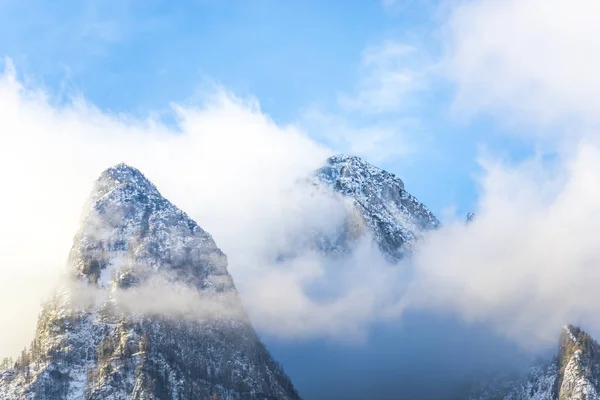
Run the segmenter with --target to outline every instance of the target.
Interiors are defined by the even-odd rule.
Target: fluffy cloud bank
[[[459,111],[491,116],[511,134],[516,135],[538,150],[530,158],[517,164],[499,161],[489,154],[481,158],[480,195],[476,211],[478,216],[473,224],[449,223],[423,243],[415,263],[419,271],[414,290],[416,301],[428,306],[456,312],[467,320],[488,323],[500,332],[527,345],[554,344],[558,330],[564,323],[579,323],[596,334],[600,334],[600,301],[600,248],[597,241],[600,236],[600,134],[598,117],[600,113],[600,87],[597,70],[600,65],[600,43],[596,21],[600,11],[600,5],[593,1],[580,0],[572,2],[529,0],[479,0],[459,2],[450,9],[442,31],[445,51],[442,64],[447,75],[456,87],[456,106]]]
[[[472,111],[483,111],[514,122],[525,122],[551,128],[558,124],[577,124],[592,119],[597,122],[600,109],[600,80],[596,79],[600,66],[600,39],[596,22],[600,16],[600,4],[592,0],[578,0],[567,2],[556,0],[510,0],[504,1],[478,0],[474,1],[460,1],[450,9],[442,30],[446,71],[457,84],[457,106]]]
[[[311,190],[309,185],[297,184],[322,164],[331,152],[314,142],[294,126],[278,126],[261,112],[256,101],[240,99],[219,89],[198,106],[174,106],[177,122],[174,128],[152,119],[142,120],[103,112],[82,100],[56,105],[43,91],[24,87],[10,67],[0,79],[0,177],[3,188],[0,198],[0,236],[3,246],[0,256],[0,301],[4,325],[12,328],[3,331],[0,343],[0,354],[13,354],[27,344],[34,327],[41,300],[50,293],[65,269],[67,256],[79,223],[81,211],[95,180],[104,169],[122,161],[136,167],[154,182],[164,196],[189,214],[212,235],[228,256],[229,268],[254,323],[263,333],[287,337],[323,335],[359,336],[370,321],[384,317],[382,307],[394,293],[396,285],[385,269],[383,260],[368,239],[343,268],[334,268],[336,261],[308,252],[287,262],[275,262],[278,253],[293,250],[298,240],[316,229],[334,229],[343,220],[344,212],[336,201]],[[368,271],[363,267],[367,259],[372,267]]]
[[[598,296],[600,281],[600,253],[597,242],[600,232],[600,180],[596,172],[600,166],[600,151],[596,146],[582,145],[573,158],[562,160],[552,168],[541,167],[535,159],[516,167],[499,164],[488,165],[485,176],[482,180],[482,193],[475,220],[466,226],[463,221],[451,223],[425,240],[414,261],[419,271],[415,292],[417,297],[427,305],[457,312],[468,321],[486,322],[500,332],[528,346],[554,344],[558,330],[566,323],[579,323],[595,332],[600,332]]]

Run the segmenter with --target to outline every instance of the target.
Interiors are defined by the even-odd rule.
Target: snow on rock
[[[365,225],[373,235],[375,241],[386,257],[392,262],[396,262],[411,252],[415,241],[428,230],[437,228],[440,224],[437,218],[422,204],[413,196],[405,190],[403,181],[394,175],[372,165],[357,157],[342,155],[336,155],[329,158],[326,164],[316,172],[314,181],[315,185],[328,187],[344,197],[352,200],[352,204],[355,214],[348,217],[358,226]]]
[[[586,368],[584,356],[582,350],[576,350],[566,366],[559,394],[559,400],[567,399],[576,400],[593,400],[599,398],[596,389],[586,375]]]
[[[568,325],[563,328],[559,348],[559,373],[557,379],[556,386],[559,400],[565,400],[569,399],[578,400],[595,400],[600,399],[598,394],[600,387],[600,345],[586,333],[580,329],[571,325]]]

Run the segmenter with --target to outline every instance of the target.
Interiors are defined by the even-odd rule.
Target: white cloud
[[[600,234],[600,180],[595,172],[600,166],[600,151],[595,145],[582,145],[574,157],[562,160],[553,169],[543,166],[535,159],[515,167],[498,164],[488,165],[482,184],[483,193],[479,203],[476,221],[468,225],[460,221],[432,234],[422,245],[414,261],[420,273],[415,285],[415,296],[426,305],[456,311],[467,320],[489,323],[500,332],[529,345],[554,345],[558,328],[567,323],[583,323],[585,328],[600,334],[598,291],[600,279],[600,253],[596,241]]]
[[[354,93],[340,95],[339,100],[343,110],[368,114],[379,114],[393,112],[405,112],[408,104],[413,103],[411,97],[416,92],[426,87],[430,66],[425,63],[422,53],[415,47],[402,43],[388,40],[377,45],[368,47],[362,55],[362,74]]]
[[[578,0],[567,2],[559,0],[479,0],[459,2],[451,11],[442,35],[444,39],[446,72],[456,82],[458,91],[457,106],[470,111],[484,111],[512,121],[527,122],[546,127],[555,123],[580,123],[582,118],[597,123],[600,109],[600,81],[597,77],[600,66],[600,36],[597,22],[600,15],[600,3],[593,0]]]
[[[386,40],[374,45],[369,46],[362,52],[358,77],[354,88],[337,96],[335,107],[325,108],[312,106],[304,113],[301,123],[312,135],[326,144],[346,153],[358,155],[376,163],[403,157],[415,151],[419,143],[420,126],[415,127],[416,120],[409,118],[410,112],[418,103],[418,95],[428,87],[434,66],[420,49],[398,41]]]
[[[598,78],[600,46],[597,22],[600,6],[597,2],[580,0],[572,2],[531,0],[479,0],[460,2],[451,9],[443,32],[444,68],[457,87],[457,105],[470,112],[491,114],[502,123],[508,122],[509,132],[522,135],[541,151],[518,165],[496,162],[492,153],[481,157],[483,172],[476,221],[466,226],[463,220],[447,225],[424,241],[414,261],[418,274],[413,288],[414,300],[420,305],[456,312],[467,320],[488,323],[500,332],[528,346],[554,345],[559,328],[566,323],[581,324],[595,335],[600,335],[598,294],[600,290],[600,174],[600,132],[597,128],[600,108],[600,86]]]
[[[256,101],[239,99],[224,90],[217,91],[199,106],[175,106],[178,128],[171,129],[152,119],[140,120],[121,115],[108,114],[81,100],[62,106],[50,105],[46,93],[23,88],[10,71],[0,78],[0,179],[3,189],[0,198],[0,274],[0,311],[4,328],[0,341],[0,354],[15,353],[27,344],[33,330],[41,299],[50,293],[64,268],[73,237],[78,227],[80,213],[94,181],[105,168],[123,161],[138,168],[153,181],[164,195],[189,214],[212,235],[228,256],[230,271],[253,320],[259,329],[268,334],[285,336],[329,335],[359,337],[371,321],[387,317],[393,311],[384,307],[398,290],[375,247],[365,244],[345,268],[329,269],[339,261],[307,253],[289,262],[273,263],[277,252],[297,248],[297,240],[315,229],[333,229],[343,220],[344,210],[331,198],[314,192],[297,183],[323,163],[331,151],[316,144],[294,126],[279,126],[261,112]],[[361,268],[368,259],[371,269]]]
[[[302,125],[315,137],[332,148],[340,149],[345,153],[363,157],[374,163],[377,163],[400,157],[404,157],[413,153],[415,144],[409,140],[412,125],[406,121],[395,119],[391,121],[371,122],[363,122],[339,115],[326,113],[316,108],[311,108],[304,115]]]

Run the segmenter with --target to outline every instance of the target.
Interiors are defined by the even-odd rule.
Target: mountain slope
[[[556,358],[550,362],[532,367],[526,375],[511,381],[492,382],[477,394],[471,397],[472,400],[490,400],[494,399],[517,400],[595,400],[600,399],[600,345],[587,334],[580,329],[571,325],[564,327],[560,337],[558,354]]]
[[[120,165],[106,170],[97,181],[84,219],[69,256],[70,279],[43,308],[33,343],[14,364],[5,362],[0,370],[0,399],[236,399],[299,399],[293,385],[259,340],[240,303],[232,280],[227,271],[227,260],[212,238],[184,213],[162,197],[156,187],[134,168]]]
[[[405,190],[403,181],[394,175],[378,168],[357,157],[342,155],[336,155],[329,158],[324,166],[315,173],[315,184],[324,187],[328,187],[346,198],[351,198],[355,213],[350,213],[349,218],[354,221],[347,224],[359,232],[365,231],[365,226],[372,233],[375,241],[385,256],[392,262],[396,262],[411,252],[414,242],[427,230],[436,228],[441,224],[433,214],[413,196]]]

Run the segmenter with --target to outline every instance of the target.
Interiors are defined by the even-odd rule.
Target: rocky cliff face
[[[561,335],[558,356],[558,371],[554,389],[554,397],[560,400],[565,400],[569,399],[578,400],[587,400],[600,399],[600,347],[596,341],[591,338],[588,334],[576,327],[570,325],[565,327]]]
[[[253,329],[240,303],[232,280],[227,271],[227,260],[210,236],[183,212],[161,196],[157,188],[137,170],[125,165],[119,165],[104,172],[96,183],[80,230],[76,236],[69,260],[71,280],[43,307],[33,343],[15,362],[5,361],[0,368],[0,399],[248,399],[299,399],[298,394],[280,366],[273,360]]]
[[[480,391],[470,399],[485,400],[499,399],[510,400],[593,400],[600,399],[600,345],[587,334],[580,329],[571,325],[566,325],[563,329],[559,341],[558,354],[554,360],[532,367],[526,375],[514,380],[504,380],[488,383],[487,387]]]
[[[367,232],[371,234],[384,255],[392,262],[397,262],[410,253],[415,242],[425,231],[437,228],[440,223],[434,215],[412,195],[405,190],[403,181],[394,175],[378,168],[357,157],[341,155],[337,155],[329,158],[324,166],[316,172],[315,185],[329,188],[350,201],[348,220],[344,238],[337,241],[345,242]]]

